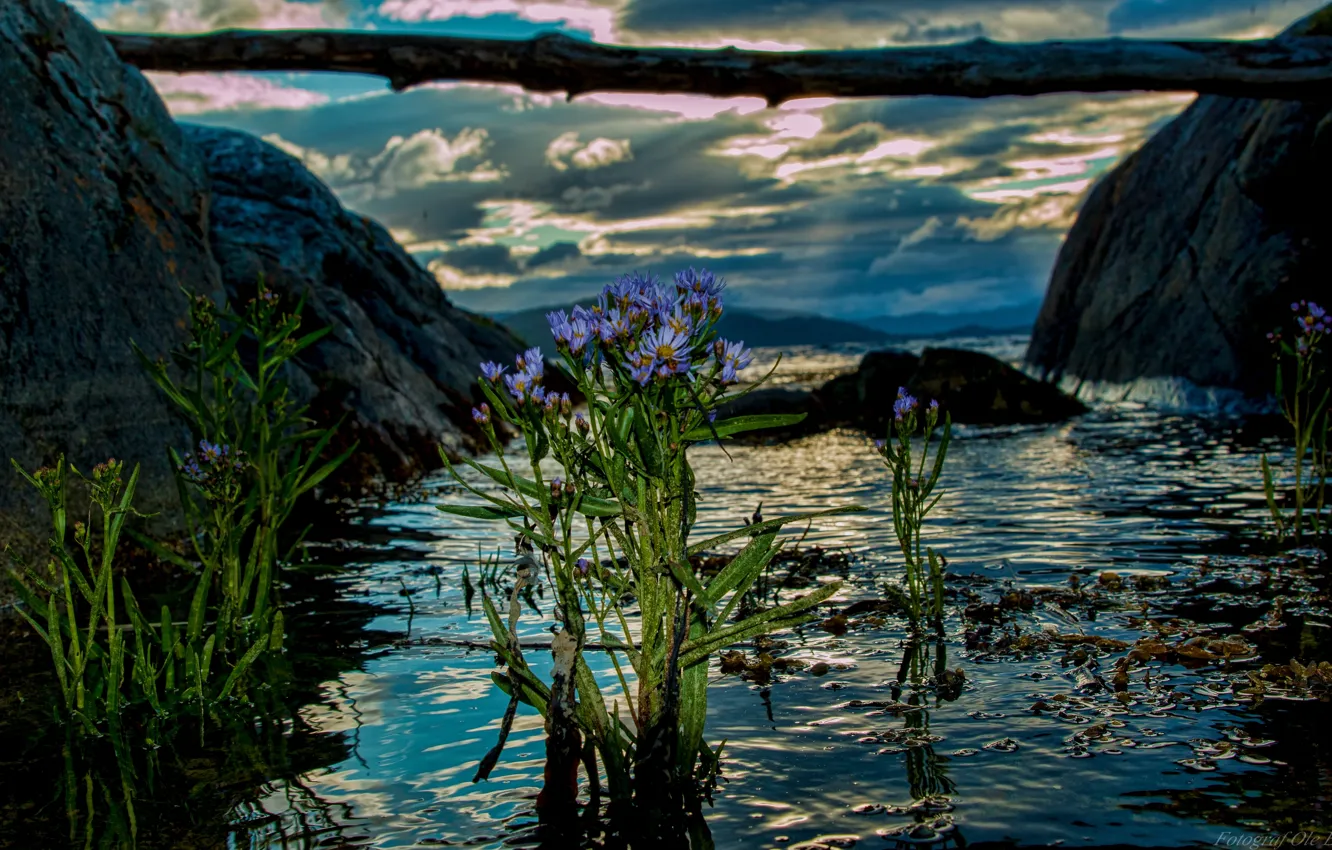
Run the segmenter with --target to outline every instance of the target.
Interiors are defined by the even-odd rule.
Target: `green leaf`
[[[293,497],[298,496],[314,488],[353,455],[360,442],[354,444],[341,454],[329,461],[312,473],[296,488]],[[311,458],[316,456],[312,451]]]
[[[758,535],[781,527],[792,522],[854,512],[864,512],[866,508],[860,505],[849,505],[818,511],[784,516],[747,526],[688,546],[688,555],[694,555],[739,538]]]
[[[268,648],[270,641],[270,635],[260,635],[254,643],[233,668],[218,694],[219,699],[227,697],[233,688],[264,650]]]
[[[516,509],[506,509],[495,506],[473,505],[438,505],[437,510],[449,514],[476,519],[489,520],[500,520],[523,516],[523,512]]]
[[[715,629],[702,638],[687,640],[681,650],[680,665],[686,668],[706,658],[719,649],[750,637],[790,627],[809,620],[811,616],[807,611],[830,597],[841,588],[841,581],[828,584],[809,594],[786,604],[772,608],[754,615],[734,625]]]
[[[496,482],[517,491],[530,498],[540,501],[543,495],[549,497],[549,490],[542,494],[542,487],[531,479],[479,463],[468,458],[463,458],[464,463],[481,472]],[[582,514],[595,517],[615,516],[621,513],[621,506],[615,501],[584,495],[578,501],[576,508]]]
[[[738,587],[748,587],[776,553],[772,545],[776,535],[776,529],[752,539],[709,583],[703,595],[704,600],[709,607],[715,606],[727,592]]]
[[[766,414],[735,417],[695,428],[685,433],[683,439],[689,442],[701,442],[748,431],[794,425],[804,420],[808,414]]]

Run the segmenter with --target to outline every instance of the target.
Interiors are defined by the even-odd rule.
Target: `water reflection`
[[[767,646],[742,646],[744,665],[727,671],[719,658],[709,691],[708,740],[726,740],[723,780],[709,805],[682,821],[694,846],[784,846],[829,839],[927,839],[898,832],[927,826],[937,844],[1012,840],[1027,844],[1212,844],[1222,827],[1254,834],[1301,826],[1302,811],[1326,811],[1331,760],[1308,705],[1246,703],[1235,696],[1244,664],[1154,660],[1136,669],[1123,692],[1110,685],[1121,650],[1085,648],[1085,658],[1041,635],[1082,636],[1130,645],[1148,631],[1170,631],[1169,641],[1243,633],[1270,658],[1327,657],[1327,586],[1293,564],[1274,566],[1254,556],[1269,549],[1258,529],[1266,515],[1257,475],[1259,451],[1272,449],[1274,432],[1264,420],[1167,414],[1118,402],[1063,426],[958,430],[951,451],[946,494],[927,529],[927,543],[948,554],[953,592],[945,637],[912,647],[901,619],[872,609],[884,581],[899,577],[885,478],[866,434],[834,431],[776,447],[699,448],[700,536],[731,530],[763,502],[765,513],[799,512],[859,501],[872,510],[815,522],[762,579],[769,605],[838,577],[846,582],[832,612],[870,603],[840,634],[811,624]],[[145,823],[164,824],[160,847],[186,835],[185,846],[286,846],[570,845],[540,831],[533,812],[545,751],[540,717],[520,710],[502,760],[487,783],[470,782],[478,762],[492,744],[507,701],[489,680],[494,664],[477,594],[505,595],[513,577],[489,554],[512,544],[500,530],[443,516],[427,501],[363,509],[353,530],[326,535],[318,555],[348,568],[303,590],[293,624],[308,629],[308,687],[270,734],[286,735],[286,752],[257,749],[249,773],[222,758],[221,743],[160,767],[151,790],[134,799],[141,840]],[[68,823],[48,790],[61,784],[60,746],[48,740],[8,763],[0,812],[0,846],[68,846]],[[1010,593],[1019,603],[983,646],[968,639],[960,613],[972,605],[999,605]],[[550,594],[538,585],[518,626],[523,641],[550,641]],[[821,352],[783,362],[792,384],[847,366],[848,354]],[[1215,758],[1236,727],[1275,744]],[[98,817],[107,822],[119,772],[94,776]],[[584,823],[580,841],[608,847],[624,837],[614,824]],[[1269,616],[1284,596],[1281,626],[1251,634],[1243,629]],[[594,672],[611,677],[610,662],[593,654]],[[1203,772],[1178,762],[1200,758],[1216,767]],[[549,655],[532,654],[539,676]],[[764,675],[749,670],[770,655]]]

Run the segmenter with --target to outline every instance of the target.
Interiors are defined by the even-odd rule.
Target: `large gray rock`
[[[0,464],[12,457],[28,468],[50,462],[62,451],[84,470],[109,456],[143,464],[137,506],[160,512],[160,531],[180,521],[165,447],[186,447],[190,434],[144,373],[129,345],[131,338],[153,356],[165,354],[187,337],[188,291],[242,303],[253,294],[260,273],[278,291],[308,297],[307,327],[332,326],[331,335],[307,351],[290,375],[297,394],[324,424],[346,415],[341,440],[361,439],[361,450],[342,481],[354,485],[374,475],[397,481],[438,465],[437,444],[459,450],[478,437],[469,416],[477,360],[510,358],[520,343],[500,326],[452,307],[435,282],[379,225],[348,212],[298,161],[254,138],[234,131],[177,126],[146,79],[120,61],[91,24],[57,0],[1,0],[0,5],[0,363]],[[45,534],[45,511],[15,473],[0,473],[0,541],[31,550]]]
[[[356,476],[378,475],[397,480],[439,465],[437,445],[459,450],[481,436],[471,423],[470,408],[481,398],[475,384],[479,360],[509,360],[522,344],[503,327],[452,306],[434,279],[378,223],[345,210],[330,190],[295,158],[246,132],[183,124],[186,138],[202,153],[213,192],[210,220],[212,248],[228,292],[236,302],[249,299],[261,275],[271,289],[292,297],[305,296],[308,328],[332,326],[332,333],[302,357],[292,385],[326,422],[348,414],[343,440],[360,439]]]
[[[1092,191],[1059,254],[1026,359],[1049,374],[1116,383],[1156,377],[1183,377],[1198,385],[1228,387],[1261,397],[1272,390],[1273,366],[1266,332],[1290,320],[1289,302],[1325,296],[1332,238],[1323,199],[1332,185],[1332,104],[1202,97],[1103,179]],[[1332,34],[1331,6],[1292,27],[1285,35]]]
[[[214,294],[221,284],[209,251],[206,229],[207,182],[202,163],[141,73],[122,64],[90,23],[55,0],[6,0],[0,4],[0,365],[0,542],[21,542],[44,535],[46,520],[34,493],[9,466],[10,457],[31,469],[63,452],[83,470],[111,455],[144,464],[144,481],[137,504],[144,510],[170,510],[173,500],[165,444],[185,445],[189,435],[146,376],[128,344],[133,337],[149,354],[162,354],[184,339],[188,300],[179,287]]]

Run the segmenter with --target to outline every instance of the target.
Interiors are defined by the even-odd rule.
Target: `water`
[[[1040,428],[958,428],[943,481],[948,492],[928,524],[927,543],[947,555],[955,596],[948,625],[947,667],[963,669],[966,683],[954,700],[925,689],[912,697],[927,708],[929,744],[911,738],[907,719],[881,707],[912,696],[893,689],[903,657],[903,624],[894,618],[858,619],[840,636],[813,625],[786,636],[782,655],[829,668],[775,674],[767,683],[713,671],[706,740],[726,742],[723,784],[704,813],[717,847],[776,847],[854,839],[862,846],[892,846],[879,836],[930,817],[907,808],[926,792],[944,793],[954,827],[926,846],[1011,840],[1026,845],[1211,845],[1226,833],[1254,837],[1326,823],[1332,760],[1315,731],[1327,705],[1268,700],[1256,708],[1238,701],[1234,684],[1251,665],[1158,661],[1134,669],[1126,700],[1086,684],[1087,670],[1061,646],[1018,654],[967,641],[958,611],[1020,589],[1035,593],[1032,608],[1015,616],[1024,634],[1085,634],[1133,642],[1149,631],[1177,641],[1211,624],[1216,636],[1227,636],[1267,614],[1274,593],[1305,594],[1315,602],[1290,606],[1285,631],[1243,633],[1284,663],[1292,646],[1326,658],[1326,614],[1295,564],[1272,569],[1253,554],[1264,550],[1257,453],[1276,447],[1272,436],[1236,418],[1162,412],[1139,403],[1101,403],[1079,421]],[[350,567],[303,604],[305,617],[336,622],[342,610],[363,616],[348,629],[366,636],[358,666],[329,676],[301,711],[304,735],[338,740],[333,758],[292,774],[263,777],[234,792],[226,847],[353,846],[400,848],[447,844],[495,846],[523,838],[541,777],[544,732],[535,712],[521,710],[503,757],[489,782],[471,783],[476,764],[493,743],[506,700],[490,683],[494,657],[484,646],[489,634],[476,597],[469,608],[462,573],[477,582],[477,553],[512,545],[496,527],[441,514],[433,504],[469,500],[440,476],[430,497],[357,510],[347,537],[315,552]],[[732,530],[762,501],[765,517],[860,502],[870,510],[815,522],[800,545],[849,554],[805,581],[774,581],[771,599],[788,598],[810,583],[843,579],[838,606],[878,597],[882,581],[898,578],[886,476],[865,434],[838,431],[776,446],[699,447],[693,454],[701,500],[697,535]],[[798,351],[784,360],[776,381],[811,384],[852,366],[859,351]],[[1167,578],[1166,590],[1111,590],[1097,580],[1102,572]],[[523,640],[549,639],[548,594],[521,621]],[[984,340],[995,356],[1017,360],[1021,338]],[[1103,654],[1096,674],[1108,681],[1123,649]],[[1071,576],[1096,593],[1071,593]]]

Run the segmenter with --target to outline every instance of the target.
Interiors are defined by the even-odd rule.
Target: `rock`
[[[1182,377],[1198,385],[1233,388],[1256,397],[1273,391],[1272,350],[1264,335],[1276,326],[1290,326],[1290,302],[1325,295],[1332,240],[1318,202],[1332,185],[1332,104],[1207,97],[1202,97],[1098,183],[1086,201],[1059,254],[1025,359],[1050,375],[1120,383],[1155,377]],[[1332,6],[1288,29],[1286,37],[1332,34]]]
[[[978,352],[945,348],[927,348],[906,387],[923,402],[936,399],[955,423],[997,425],[1055,422],[1086,412],[1085,405],[1059,390],[1055,385],[1035,380],[996,358]]]
[[[877,434],[884,433],[892,416],[892,408],[898,388],[908,385],[917,368],[919,359],[916,355],[896,350],[885,350],[866,353],[856,371],[830,379],[815,392],[824,413],[828,427],[851,426],[862,428]]]
[[[1039,381],[984,353],[957,349],[927,348],[920,357],[897,350],[869,352],[855,371],[835,377],[814,391],[783,387],[759,389],[721,408],[720,417],[763,414],[808,413],[807,419],[792,428],[755,432],[756,439],[786,439],[840,427],[860,428],[876,435],[887,435],[899,387],[904,387],[924,403],[936,398],[955,423],[985,425],[1032,424],[1060,421],[1085,412],[1087,407],[1052,384]]]
[[[480,436],[470,420],[471,405],[483,399],[475,383],[480,360],[510,360],[522,343],[500,325],[452,306],[435,280],[377,223],[345,210],[329,189],[294,157],[243,131],[183,124],[185,136],[202,153],[213,194],[210,219],[212,248],[227,289],[235,302],[250,298],[261,275],[271,289],[295,297],[305,294],[308,327],[332,326],[332,333],[302,356],[292,384],[324,422],[348,414],[345,438],[361,440],[354,477],[381,476],[396,481],[438,466],[437,445],[454,450],[473,447]]]
[[[52,462],[60,452],[85,471],[109,455],[143,465],[135,506],[158,513],[160,533],[181,522],[166,448],[188,446],[189,432],[143,371],[129,344],[134,339],[151,356],[163,355],[187,338],[188,292],[241,303],[253,294],[260,273],[278,292],[308,295],[307,327],[332,326],[332,334],[307,351],[288,377],[322,424],[347,414],[341,440],[361,439],[361,450],[342,479],[354,485],[373,475],[399,480],[438,465],[437,444],[459,450],[478,437],[470,418],[476,363],[484,359],[509,359],[519,342],[500,326],[451,306],[436,282],[378,225],[344,210],[331,193],[296,160],[253,137],[227,130],[178,126],[142,74],[121,63],[93,26],[58,0],[8,0],[0,7],[0,272],[0,463],[12,457],[28,468]],[[33,552],[46,533],[46,511],[13,471],[0,492],[0,542]]]
[[[35,492],[9,466],[10,457],[31,470],[63,453],[85,472],[108,455],[143,464],[143,476],[136,503],[141,510],[177,512],[165,445],[185,446],[190,435],[144,373],[128,342],[132,339],[154,356],[184,341],[188,300],[179,287],[215,295],[220,289],[220,277],[210,255],[206,230],[207,184],[203,164],[142,74],[119,61],[106,41],[86,20],[56,0],[10,0],[0,4],[0,245],[0,464],[0,540],[23,548],[48,534],[46,513]]]

